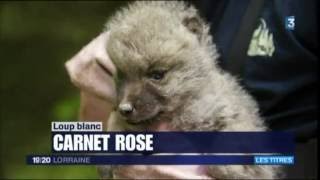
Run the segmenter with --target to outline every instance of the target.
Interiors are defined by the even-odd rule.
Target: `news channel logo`
[[[285,19],[285,28],[288,30],[294,30],[295,28],[295,16],[287,16]]]

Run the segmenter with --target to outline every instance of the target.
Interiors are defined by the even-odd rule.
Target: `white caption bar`
[[[54,132],[64,132],[81,131],[91,131],[89,132],[98,131],[102,131],[103,129],[102,122],[52,122],[51,125],[51,131]]]

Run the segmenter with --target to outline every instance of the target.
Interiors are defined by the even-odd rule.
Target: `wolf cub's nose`
[[[134,109],[131,103],[123,103],[119,104],[119,112],[124,116],[128,116],[132,113]]]

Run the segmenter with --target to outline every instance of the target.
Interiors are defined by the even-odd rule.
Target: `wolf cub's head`
[[[186,5],[182,2],[137,2],[117,13],[107,24],[107,28],[110,32],[110,37],[107,43],[107,52],[117,68],[117,73],[115,76],[115,80],[118,92],[118,111],[126,118],[129,123],[138,123],[156,119],[162,115],[167,115],[182,108],[187,101],[197,96],[200,91],[206,85],[210,71],[214,68],[214,61],[216,54],[211,38],[208,34],[208,27],[198,15],[195,9]]]

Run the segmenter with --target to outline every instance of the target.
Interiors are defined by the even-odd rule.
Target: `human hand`
[[[94,39],[88,44],[79,51],[76,55],[66,62],[65,66],[69,74],[72,83],[82,90],[88,92],[97,96],[109,102],[114,103],[116,96],[115,85],[112,77],[115,73],[116,69],[114,65],[110,59],[106,51],[106,47],[107,41],[109,37],[109,32],[104,32]]]
[[[206,175],[205,170],[203,166],[193,165],[179,165],[181,166],[175,165],[133,165],[129,166],[121,166],[114,171],[113,175],[115,179],[212,179],[212,178]]]

